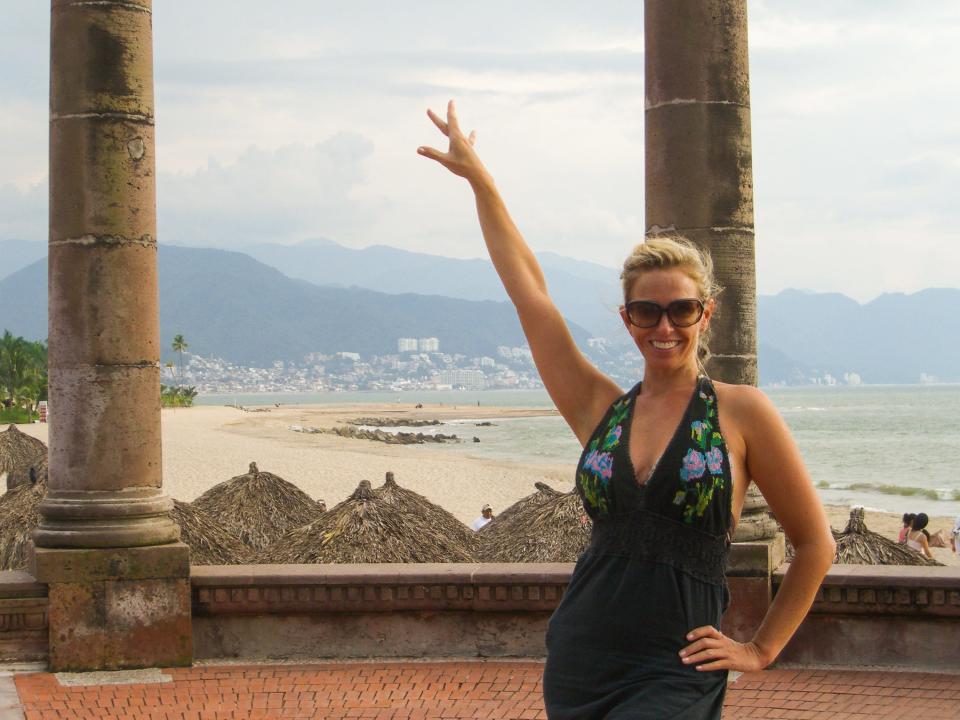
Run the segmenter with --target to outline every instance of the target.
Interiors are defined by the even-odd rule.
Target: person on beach
[[[491,506],[488,504],[484,504],[481,510],[481,515],[474,520],[471,526],[474,531],[479,531],[489,523],[493,518],[493,512]]]
[[[910,531],[912,522],[916,515],[912,513],[905,513],[902,517],[903,526],[899,532],[898,541],[899,544],[905,544],[907,539],[907,535]]]
[[[951,532],[951,547],[953,552],[956,553],[958,552],[958,545],[960,545],[960,516],[958,516],[956,520],[952,531]]]
[[[926,513],[918,513],[914,518],[911,525],[911,529],[907,535],[906,546],[920,553],[929,559],[934,559],[929,544],[928,534],[925,529],[929,521],[929,519]]]
[[[728,670],[757,671],[775,660],[804,617],[836,551],[826,515],[786,425],[768,398],[756,388],[713,382],[704,373],[699,357],[716,302],[709,258],[684,239],[650,239],[635,248],[624,264],[621,319],[645,361],[644,380],[626,393],[582,356],[548,293],[541,268],[511,218],[493,180],[475,151],[476,134],[462,132],[452,100],[443,119],[430,109],[428,116],[449,142],[446,151],[421,146],[417,152],[467,180],[473,192],[482,233],[492,261],[515,308],[545,386],[557,408],[583,446],[575,483],[593,525],[590,545],[577,562],[566,591],[549,624],[543,686],[546,711],[551,720],[629,719],[715,720],[720,717]],[[736,642],[718,629],[729,599],[724,572],[730,541],[750,480],[756,482],[795,547],[795,558],[759,629],[750,642]]]

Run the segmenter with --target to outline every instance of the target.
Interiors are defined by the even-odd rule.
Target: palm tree
[[[172,343],[172,349],[179,354],[179,370],[180,384],[182,385],[183,376],[182,357],[183,352],[188,346],[187,342],[182,334],[176,334]]]
[[[30,345],[21,337],[15,337],[7,330],[0,339],[0,385],[6,396],[6,404],[16,407],[20,398],[30,375],[31,366]]]

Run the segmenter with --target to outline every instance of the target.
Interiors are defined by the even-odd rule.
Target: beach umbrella
[[[907,547],[867,529],[864,520],[864,511],[861,506],[851,511],[848,523],[843,532],[834,533],[837,549],[834,563],[841,564],[891,565],[942,565],[937,561],[928,559],[919,553]]]
[[[351,496],[308,525],[290,531],[257,558],[260,563],[408,563],[473,562],[474,556],[461,542],[434,525],[429,518],[408,511],[399,505],[387,501],[371,488],[369,481],[363,480]]]
[[[459,542],[472,551],[476,542],[476,533],[446,510],[430,501],[425,497],[411,490],[401,487],[395,480],[393,472],[386,472],[385,484],[375,489],[374,493],[387,504],[396,506],[410,513],[421,517],[427,520],[440,531]]]
[[[16,479],[18,484],[31,466],[35,466],[41,459],[46,457],[47,447],[43,442],[19,430],[16,426],[11,424],[6,431],[0,432],[0,474],[8,473],[7,483],[8,489],[14,486],[13,480]]]
[[[188,503],[174,500],[174,507],[171,516],[180,528],[180,540],[190,547],[190,560],[192,565],[217,565],[240,564],[247,562],[252,550],[211,516]]]
[[[192,503],[193,507],[218,520],[226,531],[256,551],[262,551],[291,529],[312,522],[322,513],[319,506],[305,493],[291,483],[271,473],[259,471],[255,462],[251,462],[248,473],[233,478],[211,488]]]
[[[26,570],[27,548],[32,542],[33,531],[40,523],[39,505],[47,493],[47,462],[45,458],[38,463],[36,470],[36,482],[18,485],[0,496],[0,570]]]
[[[577,492],[561,493],[542,483],[537,483],[537,492],[520,500],[482,529],[479,534],[481,560],[487,562],[574,562],[588,545],[592,526]]]

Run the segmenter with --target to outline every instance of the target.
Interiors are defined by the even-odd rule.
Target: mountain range
[[[321,286],[290,278],[242,253],[221,250],[160,246],[158,256],[161,338],[170,338],[179,333],[189,340],[191,353],[216,356],[241,365],[268,366],[276,360],[301,361],[306,354],[351,351],[364,355],[396,353],[398,337],[438,337],[442,351],[472,356],[495,355],[498,345],[523,346],[525,342],[514,308],[507,302],[480,301],[407,293],[392,295],[356,287],[344,288]],[[0,327],[27,338],[44,338],[47,333],[47,262],[39,260],[0,281]],[[576,342],[585,346],[589,333],[574,323],[569,323]]]
[[[395,352],[397,337],[439,337],[444,351],[493,356],[497,345],[524,345],[520,326],[489,261],[451,259],[378,246],[355,251],[324,239],[293,246],[257,245],[246,253],[161,245],[159,256],[162,338],[184,333],[196,353],[221,357],[240,364],[267,365],[276,360],[298,360],[308,353],[348,350],[365,354]],[[915,383],[924,378],[960,383],[960,289],[929,289],[911,294],[890,293],[863,305],[841,294],[788,290],[758,299],[761,383],[799,384],[856,374],[866,383]],[[619,296],[617,270],[545,253],[538,255],[552,293],[582,348],[590,335],[617,339],[622,349],[627,347],[615,308]],[[30,338],[46,337],[46,261],[15,267],[42,255],[43,244],[0,240],[0,327]]]
[[[375,245],[360,249],[348,248],[326,239],[316,239],[293,245],[261,244],[247,247],[243,251],[252,257],[283,272],[287,276],[320,285],[343,287],[362,287],[390,294],[413,293],[447,296],[471,300],[505,302],[508,298],[490,261],[485,259],[457,259],[408,251],[383,245]],[[553,299],[566,317],[598,337],[612,337],[622,324],[617,311],[621,295],[617,271],[597,264],[570,259],[551,253],[539,253],[538,257]]]

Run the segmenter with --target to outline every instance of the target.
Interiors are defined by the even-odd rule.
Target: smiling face
[[[650,328],[639,328],[630,323],[622,306],[620,312],[624,324],[644,358],[647,372],[664,370],[673,371],[688,367],[696,369],[697,365],[699,335],[708,327],[714,304],[711,299],[705,303],[704,313],[700,321],[689,327],[676,327],[669,319],[667,313],[663,313],[657,325]],[[643,272],[637,277],[625,298],[626,302],[641,300],[653,302],[665,307],[674,300],[700,297],[696,282],[680,268],[654,269]]]

